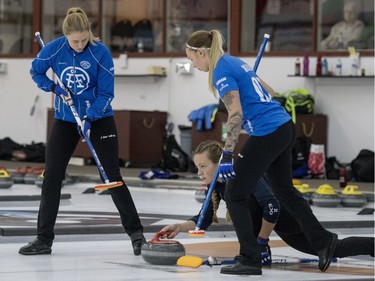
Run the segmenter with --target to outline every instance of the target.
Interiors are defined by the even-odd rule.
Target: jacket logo
[[[90,81],[90,78],[87,72],[83,68],[77,67],[66,67],[61,74],[60,80],[65,82],[65,86],[73,91],[76,95],[80,95],[83,91],[87,89]]]
[[[84,61],[80,62],[80,64],[83,69],[87,69],[91,67],[91,64],[87,61]]]

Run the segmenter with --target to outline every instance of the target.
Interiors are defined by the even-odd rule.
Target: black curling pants
[[[275,132],[265,136],[257,137],[252,136],[246,143],[241,152],[234,165],[234,171],[237,173],[235,179],[228,181],[225,196],[227,204],[240,245],[240,256],[238,260],[243,264],[261,266],[261,256],[259,247],[256,238],[253,233],[253,226],[252,219],[249,208],[249,198],[254,191],[256,183],[265,172],[270,180],[272,189],[281,206],[287,210],[298,223],[312,248],[316,252],[326,247],[332,238],[332,234],[323,228],[313,213],[308,203],[293,186],[292,179],[291,152],[296,137],[294,123],[291,121],[279,127]]]
[[[62,183],[65,177],[67,165],[80,139],[76,124],[59,120],[55,120],[47,142],[45,168],[44,179],[41,194],[41,199],[38,216],[37,235],[40,240],[48,245],[52,245],[54,238],[54,229],[59,207]],[[123,181],[120,173],[118,153],[118,142],[116,126],[113,117],[109,117],[91,122],[91,130],[90,139],[107,176],[110,182],[117,181]],[[128,188],[125,183],[121,186],[109,189],[112,199],[118,210],[126,233],[129,235],[139,230],[143,231],[139,216]]]

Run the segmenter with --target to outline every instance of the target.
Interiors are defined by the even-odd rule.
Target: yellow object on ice
[[[322,185],[314,192],[321,195],[332,195],[337,194],[335,190],[334,191],[333,187],[328,184],[324,184]]]
[[[357,190],[360,187],[358,186],[353,185],[349,185],[345,187],[345,188],[342,192],[342,194],[349,195],[363,195],[363,193]]]
[[[201,266],[203,262],[203,259],[199,257],[191,256],[181,256],[177,261],[177,265],[180,266],[184,266],[188,267],[197,268]]]

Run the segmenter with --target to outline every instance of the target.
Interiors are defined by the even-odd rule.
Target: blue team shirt
[[[107,47],[100,42],[96,42],[96,45],[89,43],[83,51],[79,53],[70,48],[66,37],[62,36],[46,44],[33,61],[30,71],[32,78],[39,88],[47,92],[51,92],[54,83],[45,73],[51,68],[65,86],[73,92],[72,99],[75,107],[82,120],[85,115],[93,121],[114,115],[111,105],[114,95],[114,66],[111,54]],[[75,119],[70,109],[60,98],[55,97],[55,118],[69,122],[76,123]]]
[[[243,125],[248,134],[254,136],[263,136],[273,132],[282,125],[291,120],[290,116],[280,104],[280,103],[272,99],[271,95],[265,90],[256,74],[248,64],[239,58],[224,54],[218,61],[213,73],[213,82],[222,100],[224,95],[230,91],[235,90],[239,91],[241,104],[243,113]]]

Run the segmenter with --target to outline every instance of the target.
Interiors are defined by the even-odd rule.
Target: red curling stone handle
[[[149,242],[149,243],[164,244],[177,244],[180,242],[173,240],[166,239],[164,240],[160,240],[161,235],[162,236],[171,234],[171,232],[160,231],[158,232],[157,232]]]

